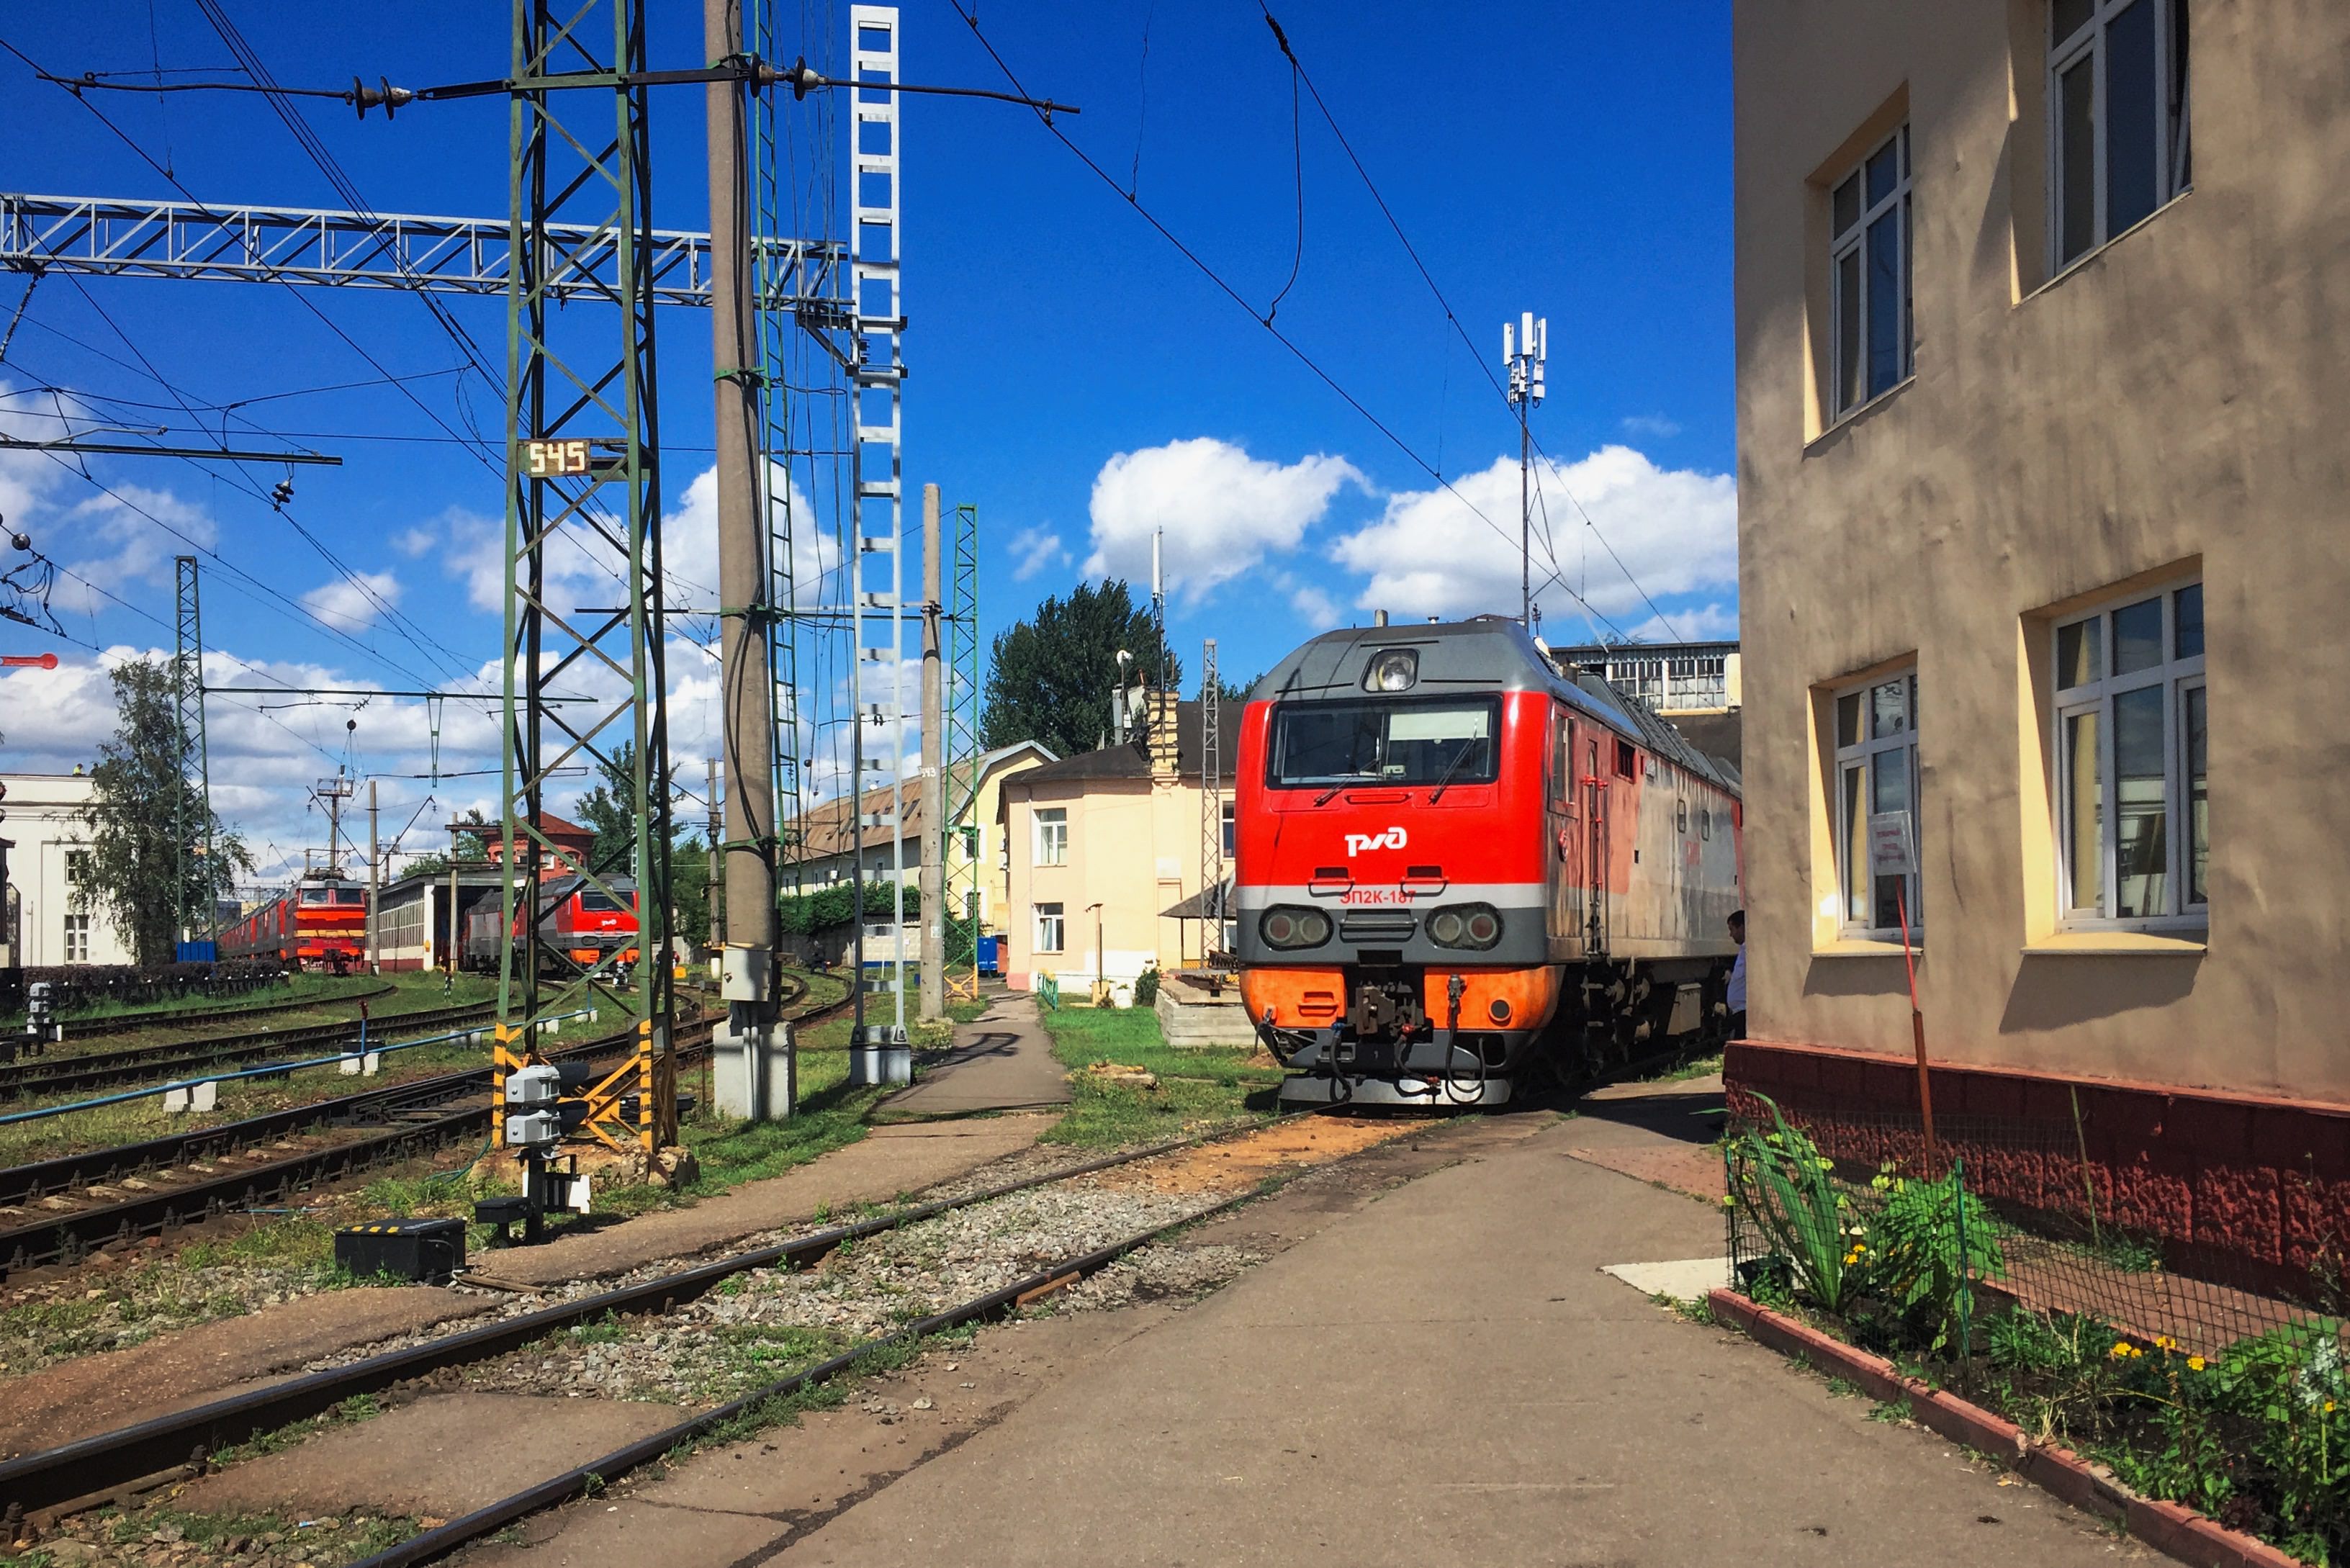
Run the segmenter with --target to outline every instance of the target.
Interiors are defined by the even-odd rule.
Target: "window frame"
[[[1066,951],[1066,901],[1039,901],[1032,904],[1032,936],[1035,953],[1058,955]],[[1048,946],[1045,940],[1049,920],[1054,940]]]
[[[1913,162],[1909,123],[1906,120],[1863,152],[1842,176],[1825,184],[1828,211],[1828,404],[1831,424],[1840,422],[1899,389],[1915,376],[1913,256]],[[1865,249],[1874,223],[1889,214],[1897,215],[1901,293],[1896,329],[1900,352],[1895,376],[1883,389],[1867,390],[1869,300],[1869,271]],[[1855,313],[1862,333],[1856,354],[1862,389],[1849,402],[1844,376],[1845,350],[1843,263],[1854,256],[1859,296]],[[1896,179],[1890,192],[1874,203],[1866,198],[1866,172],[1869,163],[1889,146],[1896,147]],[[1835,197],[1848,182],[1856,186],[1857,216],[1846,229],[1835,228]]]
[[[1866,897],[1859,901],[1870,918],[1856,919],[1852,857],[1855,841],[1846,778],[1853,771],[1861,774],[1864,797],[1873,815],[1877,756],[1898,750],[1906,753],[1908,808],[1912,825],[1913,854],[1919,867],[1906,876],[1906,910],[1911,946],[1922,948],[1925,929],[1922,898],[1922,788],[1918,754],[1918,670],[1913,661],[1865,679],[1843,681],[1829,690],[1829,711],[1832,769],[1830,809],[1836,869],[1837,925],[1840,937],[1851,940],[1899,941],[1900,925],[1877,923],[1878,892],[1873,867],[1866,868]],[[1873,692],[1894,683],[1903,688],[1902,730],[1877,734]],[[1847,745],[1841,729],[1841,703],[1856,696],[1859,701],[1859,737]]]
[[[2151,219],[2192,189],[2191,79],[2181,76],[2178,59],[2185,0],[2089,0],[2090,16],[2064,39],[2055,38],[2056,5],[2048,4],[2044,86],[2047,128],[2047,228],[2050,275],[2059,275],[2085,261],[2118,237]],[[2113,230],[2109,213],[2108,36],[2115,19],[2138,2],[2154,5],[2156,127],[2154,137],[2156,199],[2147,214],[2119,231]],[[2091,62],[2092,208],[2091,238],[2069,258],[2064,252],[2065,206],[2064,77],[2087,57]],[[2186,50],[2191,69],[2191,40]]]
[[[1070,842],[1070,826],[1066,806],[1032,808],[1032,846],[1033,864],[1038,867],[1062,867],[1066,865]],[[1058,830],[1048,836],[1047,829]]]
[[[2193,901],[2188,872],[2191,836],[2185,715],[2187,691],[2207,690],[2206,654],[2179,658],[2177,639],[2178,602],[2181,591],[2204,586],[2200,573],[2188,573],[2106,597],[2085,608],[2053,618],[2048,628],[2053,846],[2055,858],[2056,929],[2060,931],[2202,932],[2209,929],[2208,870],[2205,899]],[[2156,914],[2119,915],[2120,785],[2115,758],[2116,698],[2153,687],[2163,691],[2164,910]],[[2097,715],[2099,886],[2095,909],[2075,908],[2074,859],[2069,809],[2073,797],[2073,760],[2064,740],[2067,720],[2087,713]],[[2151,666],[2122,674],[2114,673],[2114,615],[2151,601],[2161,606],[2161,659]],[[2058,654],[2064,631],[2093,621],[2098,624],[2097,677],[2065,688]],[[2206,789],[2209,794],[2207,732]]]
[[[69,909],[62,917],[61,937],[63,949],[62,965],[90,964],[90,946],[93,922],[91,915],[84,911]]]

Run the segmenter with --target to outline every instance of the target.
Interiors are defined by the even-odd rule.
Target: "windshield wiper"
[[[1317,808],[1325,805],[1351,783],[1360,781],[1344,781],[1330,786],[1316,797],[1313,803],[1313,806]]]
[[[1431,805],[1437,803],[1452,780],[1454,774],[1473,751],[1481,753],[1489,742],[1486,737],[1478,737],[1478,746],[1462,748],[1448,764],[1431,793],[1429,801]]]

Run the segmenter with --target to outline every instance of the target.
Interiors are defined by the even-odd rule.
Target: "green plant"
[[[1769,1111],[1773,1126],[1768,1132],[1748,1126],[1731,1137],[1728,1151],[1731,1197],[1791,1272],[1793,1287],[1814,1304],[1832,1314],[1844,1311],[1853,1278],[1846,1239],[1849,1199],[1834,1186],[1832,1165],[1808,1136],[1788,1125],[1776,1104],[1766,1096],[1754,1096]]]
[[[1887,1164],[1872,1181],[1872,1187],[1887,1196],[1885,1205],[1855,1239],[1843,1262],[1861,1272],[1866,1287],[1881,1295],[1916,1340],[1922,1340],[1929,1352],[1941,1353],[1974,1314],[1973,1280],[2006,1276],[2004,1253],[1979,1202],[1970,1206],[1960,1169],[1934,1181],[1901,1177]]]
[[[1138,977],[1133,987],[1133,1003],[1136,1008],[1154,1007],[1162,977],[1156,965],[1152,964],[1142,971]]]

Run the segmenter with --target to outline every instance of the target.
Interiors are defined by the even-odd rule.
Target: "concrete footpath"
[[[877,1110],[880,1116],[955,1116],[1001,1110],[1057,1106],[1072,1100],[1063,1064],[1053,1055],[1051,1042],[1040,1023],[1033,994],[1006,992],[994,995],[986,1012],[972,1023],[957,1024],[950,1051],[928,1067],[920,1081],[884,1101]]]
[[[1868,1407],[1731,1331],[1687,1323],[1599,1270],[1610,1264],[1715,1258],[1722,1243],[1718,1199],[1695,1199],[1659,1177],[1702,1172],[1704,1084],[1626,1091],[1564,1123],[1538,1115],[1471,1119],[1387,1143],[1176,1239],[1175,1248],[1234,1249],[1266,1260],[1208,1297],[1003,1324],[865,1386],[848,1405],[698,1456],[671,1473],[532,1521],[519,1542],[469,1553],[463,1568],[580,1568],[656,1552],[668,1568],[768,1564],[1048,1565],[1394,1564],[1400,1568],[1553,1564],[2061,1565],[2162,1560],[1918,1428],[1871,1421]],[[1590,1157],[1644,1167],[1629,1180]]]
[[[1584,1127],[1575,1120],[1402,1187],[1253,1270],[1194,1311],[1179,1314],[792,1543],[775,1561],[796,1564],[1338,1564],[1644,1563],[2085,1564],[2142,1554],[2030,1487],[2005,1487],[1939,1438],[1867,1420],[1867,1407],[1740,1336],[1683,1323],[1598,1269],[1612,1262],[1707,1256],[1722,1245],[1719,1211],[1569,1156]]]

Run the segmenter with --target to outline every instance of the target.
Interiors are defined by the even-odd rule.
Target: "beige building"
[[[1202,749],[1199,703],[1162,703],[1147,741],[1111,745],[1019,774],[1007,782],[1002,815],[1009,872],[1004,973],[1014,989],[1032,988],[1040,975],[1053,976],[1066,994],[1084,994],[1101,977],[1122,988],[1152,965],[1164,972],[1201,961],[1206,923],[1165,913],[1201,890],[1204,842]],[[1221,764],[1224,781],[1222,836],[1230,877],[1232,752],[1236,742],[1238,704],[1227,704]]]
[[[1024,742],[983,753],[976,761],[977,788],[970,785],[972,763],[951,763],[948,799],[956,815],[945,854],[949,888],[974,887],[983,932],[1001,934],[1006,920],[1008,861],[1003,849],[1001,803],[1005,782],[1031,769],[1055,763],[1056,754],[1040,742]],[[860,861],[854,813],[845,797],[814,806],[799,821],[798,865],[783,872],[785,890],[796,884],[811,888],[850,878]],[[866,815],[861,860],[866,881],[889,881],[896,869],[892,830],[881,822],[898,812],[897,791],[883,787],[867,791],[857,809]],[[909,777],[902,791],[903,876],[909,888],[918,884],[925,815],[920,779]]]
[[[2350,971],[2340,961],[2350,910],[2343,867],[2350,556],[2342,546],[2350,368],[2339,334],[2350,305],[2350,8],[2334,0],[1739,0],[1735,7],[1737,344],[1746,805],[1751,1045],[1731,1051],[1732,1082],[1861,1102],[1900,1102],[1912,1035],[1898,931],[1910,923],[1939,1107],[2060,1120],[2074,1097],[2141,1222],[2291,1264],[2329,1224],[2350,1236]]]

